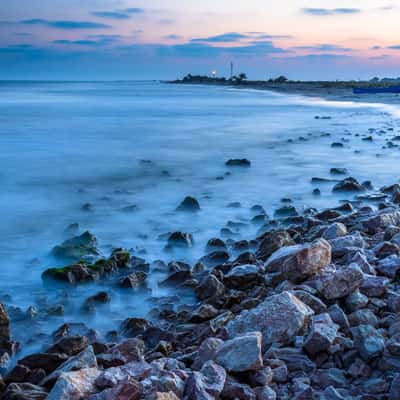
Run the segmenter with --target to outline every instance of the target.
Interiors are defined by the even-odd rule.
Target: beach
[[[306,84],[248,85],[239,88],[226,85],[175,85],[152,82],[125,82],[57,83],[44,82],[28,84],[0,84],[4,96],[0,99],[2,163],[1,180],[8,199],[1,200],[0,253],[7,266],[0,271],[3,307],[0,311],[5,399],[18,398],[82,398],[96,400],[116,398],[175,399],[308,399],[362,399],[365,393],[393,399],[398,395],[400,295],[397,290],[400,267],[400,190],[397,163],[399,152],[400,112],[399,95],[355,96],[350,89]]]

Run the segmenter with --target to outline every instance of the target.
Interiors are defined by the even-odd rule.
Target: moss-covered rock
[[[60,245],[54,247],[52,251],[52,255],[57,258],[70,261],[77,262],[81,260],[91,260],[101,255],[98,245],[97,239],[94,235],[87,231],[82,234],[82,235],[74,237],[65,241]]]

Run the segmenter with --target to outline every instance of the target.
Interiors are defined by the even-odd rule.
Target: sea
[[[100,336],[117,329],[125,317],[150,317],[158,300],[172,298],[176,304],[197,301],[192,294],[157,286],[165,277],[155,272],[149,274],[149,288],[145,292],[123,291],[107,282],[71,287],[50,286],[42,281],[41,275],[46,268],[65,265],[51,256],[52,248],[71,237],[70,224],[80,224],[75,235],[88,231],[95,234],[105,258],[116,248],[123,247],[150,263],[157,260],[186,262],[194,264],[205,254],[205,245],[210,238],[221,237],[221,229],[230,225],[235,240],[253,239],[263,232],[264,227],[251,222],[255,214],[254,205],[262,206],[272,220],[275,211],[289,201],[300,213],[310,207],[321,209],[340,204],[347,196],[331,193],[336,177],[330,173],[331,168],[346,168],[349,174],[361,182],[370,180],[376,188],[399,181],[400,105],[343,100],[337,101],[262,91],[213,86],[179,85],[156,82],[0,82],[0,299],[11,313],[13,337],[21,342],[23,352],[32,351],[37,344],[32,338],[47,335],[63,323],[80,322],[98,330]],[[192,233],[195,246],[178,252],[165,252],[167,234],[176,231]],[[86,298],[100,291],[110,292],[111,302],[91,314],[82,310]],[[176,209],[186,196],[193,196],[200,202],[201,210],[196,213],[177,213]],[[249,168],[231,168],[226,165],[227,160],[245,158],[252,162]],[[64,304],[65,315],[49,315],[48,308],[57,304]],[[327,178],[327,182],[312,182],[312,177]],[[341,143],[343,147],[332,147],[332,143]],[[313,193],[318,187],[320,195]]]

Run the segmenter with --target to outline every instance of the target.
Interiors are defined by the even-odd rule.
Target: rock
[[[317,314],[324,313],[327,309],[327,307],[319,298],[304,290],[294,290],[293,293],[296,297],[312,309],[316,315]]]
[[[217,351],[215,359],[217,363],[221,365],[229,372],[235,373],[249,371],[256,371],[262,368],[263,364],[261,349],[262,336],[260,332],[250,332],[243,335],[237,336],[232,339],[225,342]]]
[[[52,373],[45,378],[41,383],[42,386],[47,387],[53,385],[58,378],[62,373],[74,371],[91,368],[97,368],[97,360],[91,345],[84,350],[80,353],[75,356],[68,359],[62,364]]]
[[[212,252],[217,250],[221,250],[226,251],[227,249],[227,247],[225,243],[222,239],[216,238],[212,238],[207,242],[206,249],[207,252]]]
[[[256,394],[254,390],[249,386],[245,384],[240,383],[232,378],[228,376],[222,393],[222,399],[231,400],[256,400]]]
[[[341,267],[340,269],[333,272],[328,272],[318,277],[317,284],[318,289],[326,299],[331,300],[343,298],[349,295],[360,287],[364,281],[364,275],[359,266],[355,264],[350,265],[345,267]]]
[[[198,349],[197,354],[192,366],[195,370],[200,370],[204,363],[209,360],[214,360],[218,349],[222,346],[224,342],[220,339],[216,338],[208,338],[203,341]]]
[[[322,235],[322,238],[329,241],[330,240],[336,239],[347,235],[347,229],[345,225],[341,223],[337,222],[336,222],[332,224],[327,228],[326,228]]]
[[[70,336],[62,338],[47,350],[47,353],[61,353],[66,354],[70,356],[75,355],[79,353],[85,349],[88,345],[88,341],[87,337],[83,336]]]
[[[126,337],[133,338],[142,334],[148,329],[153,326],[152,323],[147,320],[143,318],[127,318],[127,319],[123,321],[120,327],[121,334]]]
[[[331,174],[334,175],[344,175],[348,174],[348,170],[345,168],[331,168],[330,171]]]
[[[344,373],[341,369],[335,368],[330,368],[328,369],[319,369],[313,374],[311,378],[314,385],[320,388],[325,388],[329,386],[333,386],[337,388],[343,388],[347,387],[348,383],[346,377]]]
[[[231,159],[226,162],[227,167],[228,166],[233,167],[249,167],[251,166],[251,162],[247,159]]]
[[[84,282],[92,282],[104,277],[115,273],[119,271],[119,269],[128,267],[131,260],[130,252],[117,250],[111,256],[108,260],[101,259],[92,264],[82,261],[76,264],[60,268],[51,268],[46,270],[42,275],[42,279],[46,280],[51,279],[72,284],[76,284]]]
[[[107,352],[97,356],[98,362],[106,368],[108,367],[119,366],[131,362],[143,361],[144,357],[145,344],[142,340],[138,339],[128,339],[110,348]]]
[[[206,255],[200,259],[200,263],[202,263],[207,266],[211,268],[229,261],[230,257],[229,253],[227,251],[223,250],[218,250],[210,253]]]
[[[282,247],[291,246],[295,244],[293,240],[287,231],[283,230],[278,230],[280,231],[275,231],[269,232],[262,236],[259,240],[259,244],[258,249],[256,255],[257,258],[263,261],[267,261],[270,256]]]
[[[378,319],[373,312],[369,309],[362,309],[360,310],[354,311],[353,313],[348,316],[349,322],[351,326],[366,325],[368,325],[377,326],[378,322]]]
[[[331,247],[328,242],[323,239],[320,239],[310,244],[296,245],[282,248],[272,254],[264,266],[268,272],[277,272],[281,273],[284,279],[288,279],[294,282],[303,281],[309,277],[322,272],[331,262]]]
[[[384,339],[378,331],[373,327],[369,325],[359,325],[359,326],[351,328],[351,332],[353,336],[355,348],[357,349],[361,356],[366,362],[382,354],[385,347],[385,343]]]
[[[358,290],[356,290],[347,297],[345,302],[346,304],[346,308],[349,312],[353,312],[363,308],[366,307],[369,301],[368,297],[364,295]]]
[[[192,234],[184,232],[174,232],[169,236],[168,241],[168,246],[173,247],[188,248],[193,246],[193,238]]]
[[[131,274],[124,278],[120,281],[120,287],[127,289],[134,289],[142,287],[146,285],[147,277],[147,273],[139,271]]]
[[[123,381],[129,378],[139,381],[148,378],[151,374],[152,370],[152,366],[146,362],[142,361],[136,362],[131,362],[121,366],[117,367],[113,367],[102,371],[96,380],[96,386],[103,389],[107,388],[111,388]]]
[[[389,394],[389,400],[400,400],[400,374],[397,374],[393,380]]]
[[[111,389],[108,389],[96,395],[90,396],[87,400],[116,400],[114,399],[123,400],[138,400],[142,399],[143,389],[142,385],[138,382],[133,379],[128,377],[124,380],[120,382]]]
[[[278,342],[283,343],[288,343],[307,326],[314,312],[292,294],[288,292],[284,292],[268,298],[254,309],[242,311],[235,319],[229,322],[226,328],[230,338],[249,332],[260,331],[263,336],[263,345],[266,346],[270,344]]]
[[[69,261],[78,261],[86,259],[92,259],[97,257],[101,255],[101,254],[98,248],[98,243],[96,237],[92,234],[86,230],[82,235],[74,237],[65,241],[60,245],[53,248],[52,255],[58,258]]]
[[[2,400],[43,400],[47,399],[48,394],[42,387],[28,383],[11,383],[7,388],[5,392],[3,393]]]
[[[342,309],[338,304],[333,304],[328,310],[328,312],[332,320],[337,324],[345,331],[347,331],[350,327],[350,325],[348,319],[346,315]]]
[[[276,392],[274,390],[267,386],[265,386],[256,389],[256,399],[259,400],[276,400],[277,398]]]
[[[208,275],[196,288],[196,295],[199,300],[204,300],[215,297],[217,298],[221,296],[225,291],[225,286],[213,275]]]
[[[187,196],[178,207],[177,210],[178,211],[193,212],[200,211],[200,205],[198,201],[198,200],[193,197]]]
[[[330,314],[320,314],[313,318],[312,328],[303,345],[308,354],[315,355],[323,351],[327,351],[334,342],[336,338],[338,332],[339,326],[334,323],[329,315]]]
[[[361,235],[358,232],[351,235],[344,236],[333,239],[329,241],[332,249],[332,253],[334,257],[341,257],[347,253],[350,248],[356,248],[363,249],[365,246],[365,242]]]
[[[45,370],[48,374],[52,372],[58,368],[62,363],[66,361],[68,357],[64,354],[44,353],[39,353],[37,354],[30,355],[18,361],[18,363],[23,365],[31,369],[41,368],[41,369]]]
[[[356,179],[349,177],[336,184],[333,189],[333,192],[361,192],[365,191],[365,189]]]
[[[315,217],[316,218],[322,221],[328,221],[333,220],[340,217],[342,214],[338,210],[332,209],[329,209],[325,210],[316,214]]]
[[[277,218],[281,218],[297,216],[298,214],[298,213],[295,207],[290,205],[286,205],[275,210],[274,215]]]
[[[61,374],[47,398],[47,400],[68,400],[85,398],[96,391],[95,385],[95,381],[101,372],[96,368],[89,368]]]
[[[210,400],[218,398],[224,387],[226,378],[226,374],[225,369],[211,361],[207,361],[203,366],[200,372],[192,372],[186,383],[185,390],[185,394],[186,398],[196,400]]]
[[[215,318],[218,314],[219,313],[217,309],[211,305],[207,304],[202,304],[202,305],[197,308],[197,309],[193,311],[188,322],[199,323]]]
[[[361,222],[365,230],[370,234],[374,234],[380,231],[384,231],[387,227],[391,225],[398,226],[400,225],[400,211],[396,211],[388,212],[384,210],[377,215],[366,218]]]
[[[10,332],[10,320],[7,311],[4,306],[4,305],[0,303],[0,348],[3,349],[8,348],[11,339]]]
[[[241,265],[234,268],[224,277],[224,281],[227,286],[234,287],[239,287],[248,283],[257,284],[257,282],[261,282],[263,280],[258,266],[252,265],[246,264],[248,265]]]
[[[390,280],[384,277],[375,276],[371,275],[365,275],[363,283],[360,288],[361,293],[362,293],[369,297],[381,297],[385,295],[387,291]]]

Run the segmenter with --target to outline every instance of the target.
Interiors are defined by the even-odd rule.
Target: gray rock
[[[283,293],[269,297],[254,309],[242,311],[235,319],[229,322],[226,328],[230,338],[233,338],[241,334],[253,331],[260,331],[263,336],[263,346],[278,342],[288,343],[309,324],[313,311],[292,294],[288,292]]]
[[[217,363],[223,366],[227,371],[232,372],[258,371],[263,365],[261,349],[261,344],[262,336],[260,332],[251,332],[241,336],[237,336],[234,338],[225,342],[222,346],[218,348],[215,359]]]
[[[303,346],[308,354],[315,355],[323,351],[327,351],[333,343],[336,338],[338,332],[339,326],[333,322],[329,314],[321,314],[314,317],[312,327],[310,332],[305,341]]]
[[[382,354],[385,347],[385,343],[384,339],[378,331],[373,327],[369,325],[359,325],[359,326],[351,328],[351,332],[353,336],[355,348],[357,349],[361,356],[366,362]]]
[[[343,298],[349,295],[360,287],[364,281],[364,275],[359,266],[355,264],[344,267],[342,267],[334,272],[329,272],[319,276],[317,283],[318,289],[326,299],[331,300]]]
[[[196,400],[210,400],[218,398],[224,387],[226,378],[226,374],[225,369],[211,361],[207,361],[203,366],[200,372],[192,372],[192,373],[187,380],[185,388],[185,398]]]
[[[139,381],[144,379],[148,377],[151,373],[152,369],[151,365],[146,362],[142,361],[136,362],[131,362],[121,366],[109,368],[101,372],[101,373],[97,378],[95,383],[97,387],[104,389],[105,388],[110,388],[127,379],[127,378],[131,378]]]
[[[322,237],[327,240],[331,240],[339,238],[347,235],[347,229],[345,225],[341,223],[337,222],[336,222],[332,224],[323,232]]]

